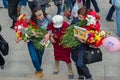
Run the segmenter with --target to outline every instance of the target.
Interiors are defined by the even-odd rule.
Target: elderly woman
[[[48,33],[45,37],[46,40],[49,36],[49,38],[51,41],[53,45],[54,51],[55,65],[54,73],[52,74],[58,74],[59,72],[59,65],[60,61],[64,61],[67,65],[68,69],[68,77],[69,79],[73,79],[74,76],[73,73],[71,62],[70,56],[71,50],[71,48],[66,48],[62,45],[60,45],[60,43],[61,39],[64,34],[66,30],[69,26],[69,25],[65,20],[64,22],[63,16],[59,15],[55,15],[52,19],[52,21],[48,27],[48,29],[47,27]]]

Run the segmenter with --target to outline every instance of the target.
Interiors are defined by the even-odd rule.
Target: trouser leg
[[[73,71],[71,63],[67,63],[68,71],[69,75],[73,75]]]
[[[57,11],[57,15],[60,15],[62,11],[62,5],[60,4],[61,5],[57,5],[58,10]]]
[[[83,76],[84,75],[82,70],[80,69],[82,68],[80,68],[76,65],[77,72],[79,76]]]
[[[97,3],[96,0],[91,0],[92,3],[94,7],[96,12],[99,12],[100,11]]]
[[[58,72],[59,70],[59,61],[57,60],[55,60],[55,68],[54,72]]]
[[[28,48],[31,59],[34,66],[36,70],[37,71],[41,72],[42,70],[40,66],[41,63],[39,63],[39,58],[40,58],[38,54],[32,41],[30,42],[28,42]]]
[[[79,67],[78,65],[78,68],[80,68],[86,78],[87,79],[92,78],[92,77],[87,66],[85,65],[81,66]]]
[[[106,18],[107,20],[111,20],[112,17],[115,10],[114,4],[113,6],[112,4],[111,8],[110,8]]]
[[[91,9],[90,8],[91,2],[90,4],[91,0],[86,0],[86,5],[87,9]]]
[[[117,36],[119,36],[120,38],[120,9],[116,8],[116,18],[117,30]]]
[[[8,3],[8,12],[9,16],[13,21],[12,26],[13,28],[14,24],[17,20],[17,9],[18,3]]]

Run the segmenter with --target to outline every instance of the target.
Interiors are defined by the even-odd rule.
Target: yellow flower
[[[100,39],[101,41],[101,36],[100,35],[96,35],[95,33],[95,39],[99,41]]]
[[[16,38],[19,38],[20,35],[16,32]]]

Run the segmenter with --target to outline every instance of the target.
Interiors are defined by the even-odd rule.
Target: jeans
[[[56,5],[58,9],[57,10],[57,15],[60,15],[62,11],[62,4],[57,4],[59,5]]]
[[[76,65],[77,70],[79,77],[81,76],[85,76],[86,79],[88,79],[92,78],[92,76],[89,71],[88,67],[86,65],[80,66],[80,67]]]
[[[107,20],[111,20],[112,17],[115,10],[115,6],[113,5],[112,4],[111,8],[110,8],[106,18]]]
[[[42,58],[44,53],[44,49],[40,50],[37,50],[35,47],[33,42],[31,41],[29,42],[28,43],[28,48],[30,56],[31,56],[32,62],[36,70],[37,71],[41,72],[42,70],[41,66],[42,62]]]
[[[96,12],[99,12],[100,11],[98,6],[96,0],[86,0],[86,5],[87,9],[91,9],[90,8],[91,1],[94,7]]]
[[[72,50],[72,58],[76,65],[77,71],[79,76],[85,76],[86,78],[87,79],[92,78],[92,77],[87,66],[86,65],[85,63],[84,65],[84,57],[83,59],[84,55],[84,51],[91,48],[89,46],[88,44],[81,44],[81,45],[73,49]]]
[[[117,34],[120,38],[120,9],[116,8],[116,18],[117,30]]]
[[[8,1],[6,0],[2,0],[3,2],[4,8],[8,8]]]

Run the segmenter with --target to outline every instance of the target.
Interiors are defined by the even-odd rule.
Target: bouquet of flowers
[[[18,17],[18,21],[16,22],[14,27],[16,34],[16,41],[17,43],[22,40],[23,41],[25,42],[29,40],[32,40],[34,44],[37,49],[42,49],[44,46],[41,45],[40,42],[43,38],[44,36],[47,32],[47,31],[43,29],[38,27],[34,22],[26,18],[26,14],[23,14]]]
[[[81,44],[79,40],[78,42],[78,39],[75,37],[76,33],[80,35],[80,39],[81,37],[84,38],[85,38],[85,43],[90,45],[94,47],[98,47],[102,45],[102,42],[105,37],[109,35],[109,33],[104,31],[100,29],[100,23],[99,25],[100,16],[98,15],[97,14],[95,11],[90,11],[86,14],[88,15],[83,18],[85,19],[81,21],[76,24],[70,26],[66,31],[65,35],[63,36],[60,44],[64,45],[64,47],[67,47],[72,48],[77,46]],[[79,27],[81,27],[77,29],[75,26]],[[86,34],[87,32],[87,36]]]

